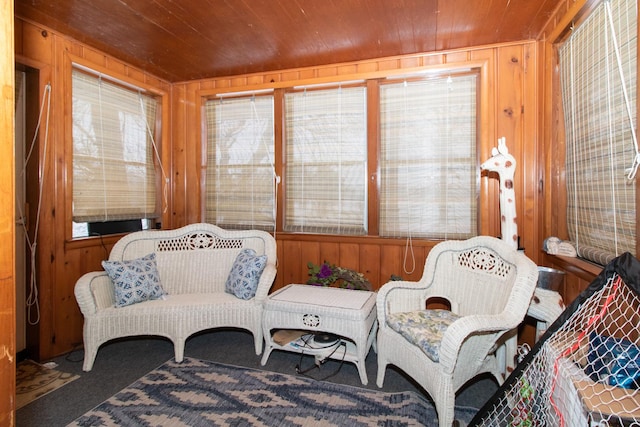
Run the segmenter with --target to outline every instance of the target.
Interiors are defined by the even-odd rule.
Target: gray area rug
[[[426,426],[437,425],[437,415],[431,403],[419,394],[411,392],[386,393],[316,380],[310,378],[228,365],[186,357],[182,363],[168,361],[71,423],[70,426],[288,426]],[[456,417],[466,425],[478,410],[473,408],[456,408]]]

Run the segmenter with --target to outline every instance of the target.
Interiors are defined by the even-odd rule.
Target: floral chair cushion
[[[419,310],[408,312],[401,312],[388,315],[387,319],[387,323],[390,328],[399,333],[410,342],[421,348],[428,357],[435,362],[439,362],[439,350],[442,338],[449,325],[461,317],[447,310],[441,310]]]

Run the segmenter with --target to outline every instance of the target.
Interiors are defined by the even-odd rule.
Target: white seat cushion
[[[394,313],[387,316],[387,323],[389,327],[400,334],[411,343],[419,347],[429,358],[435,362],[439,362],[439,349],[444,334],[448,327],[455,321],[462,317],[447,310],[438,310],[419,310],[408,312],[404,312]]]

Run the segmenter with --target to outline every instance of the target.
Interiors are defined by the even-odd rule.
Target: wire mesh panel
[[[523,359],[503,385],[471,421],[472,426],[640,426],[640,292],[640,262],[627,252],[611,262],[596,279],[563,313]]]

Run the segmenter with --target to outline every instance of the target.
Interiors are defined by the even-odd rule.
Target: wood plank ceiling
[[[504,42],[535,39],[551,14],[562,0],[15,0],[16,16],[51,28],[169,81],[174,82],[343,62]]]

